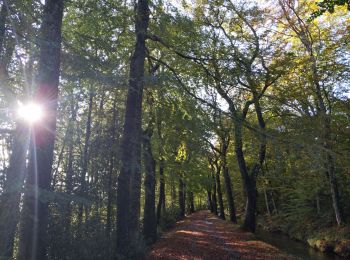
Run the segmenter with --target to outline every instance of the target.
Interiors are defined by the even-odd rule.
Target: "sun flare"
[[[43,112],[43,108],[38,104],[31,102],[30,103],[24,104],[23,103],[19,103],[19,106],[17,112],[18,117],[19,117],[26,121],[30,123],[34,123],[40,121],[43,117],[44,113]]]

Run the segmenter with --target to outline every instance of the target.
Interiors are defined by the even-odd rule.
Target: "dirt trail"
[[[168,260],[193,259],[213,260],[246,259],[296,259],[284,254],[276,248],[264,242],[256,240],[253,234],[241,231],[237,226],[222,220],[208,211],[199,211],[187,217],[183,220],[178,222],[174,229],[164,234],[159,241],[152,246],[146,256],[145,260],[161,259]]]

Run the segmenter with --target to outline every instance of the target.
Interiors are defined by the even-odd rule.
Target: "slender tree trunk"
[[[275,202],[272,191],[270,194],[270,196],[272,201],[273,209],[274,209],[273,212],[274,214],[278,214],[278,212]]]
[[[189,213],[191,214],[195,212],[194,201],[194,197],[193,192],[189,192],[188,194],[189,208]]]
[[[157,223],[159,223],[161,218],[161,214],[165,212],[165,189],[164,170],[164,160],[162,159],[160,159],[159,164],[159,197],[157,207]]]
[[[213,208],[213,213],[216,215],[218,215],[217,204],[217,194],[216,183],[215,176],[212,176],[213,182],[212,200]]]
[[[74,146],[74,138],[75,128],[76,114],[75,101],[72,97],[71,102],[71,118],[68,131],[68,152],[66,176],[66,195],[71,196],[73,192],[73,177],[74,173],[73,164],[74,158],[73,154]],[[68,200],[64,203],[65,211],[63,219],[63,225],[65,225],[65,232],[68,236],[67,240],[68,248],[70,248],[71,244],[72,235],[71,230],[71,214],[72,216],[71,199],[66,199]],[[73,97],[73,92],[72,95]]]
[[[80,190],[79,195],[82,199],[86,199],[87,193],[87,187],[86,176],[88,171],[89,161],[89,157],[91,130],[92,117],[93,99],[93,91],[91,87],[89,95],[89,102],[87,118],[86,123],[86,129],[85,134],[84,147],[82,159],[82,168],[80,178]],[[80,202],[79,205],[77,220],[78,232],[77,236],[79,240],[80,239],[82,234],[82,223],[84,207],[84,202]],[[87,207],[85,205],[86,213],[89,212],[88,211]],[[85,216],[86,217],[87,217],[87,213]]]
[[[342,207],[340,202],[340,198],[338,184],[334,168],[334,160],[331,154],[328,151],[327,157],[329,181],[330,182],[332,199],[332,203],[336,219],[338,226],[340,226],[345,222]]]
[[[173,208],[175,207],[177,199],[176,192],[176,184],[174,179],[174,175],[173,177],[172,175],[170,188],[171,190],[171,203]]]
[[[268,200],[268,196],[265,187],[264,189],[264,194],[265,202],[267,213],[270,217],[271,213]]]
[[[6,172],[6,181],[0,199],[0,257],[8,258],[12,258],[15,233],[19,218],[19,204],[25,176],[26,160],[29,143],[29,133],[26,125],[17,122],[13,140],[12,151],[10,158],[9,167]]]
[[[121,151],[122,154],[121,159],[122,164],[120,173],[118,178],[117,197],[117,251],[118,257],[125,257],[133,251],[133,244],[139,240],[139,221],[140,201],[141,163],[141,125],[142,103],[144,80],[144,64],[146,53],[146,36],[149,20],[149,9],[147,0],[138,0],[135,26],[136,42],[130,65],[129,86],[126,104],[125,118]]]
[[[157,113],[156,121],[158,137],[159,141],[159,148],[158,146],[159,154],[159,195],[157,207],[157,225],[158,223],[159,225],[162,214],[164,214],[166,209],[165,202],[165,181],[164,170],[165,166],[164,151],[164,140],[162,132],[162,124],[161,126],[162,121],[161,116],[161,112]],[[161,96],[162,98],[162,93]]]
[[[229,170],[227,166],[227,154],[229,146],[230,140],[230,134],[222,125],[222,129],[219,133],[220,138],[221,146],[220,156],[222,161],[222,169],[224,177],[225,184],[226,190],[226,195],[229,209],[230,221],[234,223],[237,223],[237,219],[235,209],[233,193],[232,188],[232,184],[231,179],[229,174]]]
[[[155,211],[155,171],[156,163],[153,156],[151,142],[151,138],[153,133],[153,129],[149,126],[147,130],[143,133],[143,154],[145,166],[145,178],[144,182],[145,192],[144,218],[143,225],[144,230],[143,231],[144,237],[147,243],[151,244],[155,242],[157,237],[157,221]]]
[[[227,199],[229,208],[230,220],[231,222],[236,223],[237,223],[237,219],[235,209],[234,199],[233,196],[231,179],[229,175],[229,170],[227,166],[225,165],[224,164],[223,170],[224,178],[225,182]]]
[[[2,2],[0,13],[0,54],[3,54],[3,48],[5,40],[6,22],[8,14],[7,9],[7,7],[4,1],[0,1],[1,2]]]
[[[207,199],[209,206],[208,204],[209,208],[210,212],[212,212],[213,214],[214,210],[214,209],[212,201],[212,195],[210,189],[208,189],[207,192]]]
[[[106,224],[106,232],[107,238],[110,238],[111,232],[112,214],[112,210],[113,192],[113,186],[112,179],[114,168],[114,159],[112,156],[109,161],[108,181],[107,201],[107,205]]]
[[[44,7],[44,11],[43,20],[41,28],[40,53],[39,65],[36,96],[35,98],[36,102],[42,105],[45,111],[45,117],[40,124],[33,125],[32,144],[29,161],[29,167],[22,210],[18,260],[39,260],[47,258],[46,249],[47,237],[48,205],[49,201],[47,192],[50,192],[51,175],[56,126],[58,88],[60,69],[61,37],[61,27],[62,23],[64,0],[46,0]]]
[[[115,198],[115,195],[113,191],[113,176],[115,165],[115,158],[113,149],[112,148],[109,154],[109,164],[108,177],[107,206],[106,227],[106,233],[109,243],[110,243],[111,232],[112,220],[112,210],[113,202]],[[117,111],[116,107],[117,103],[117,96],[115,96],[113,104],[113,112],[111,126],[112,124],[111,131],[111,139],[113,143],[116,142],[116,131]],[[109,250],[111,250],[110,245],[108,246]]]
[[[221,186],[220,175],[220,171],[221,171],[219,166],[217,164],[216,179],[216,185],[218,197],[219,207],[219,213],[220,211],[219,217],[224,220],[225,220],[225,216],[223,200],[222,195]]]
[[[180,215],[181,217],[185,217],[185,186],[182,175],[179,180],[179,186],[178,197],[179,201]]]

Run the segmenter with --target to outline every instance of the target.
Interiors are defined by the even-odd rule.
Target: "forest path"
[[[145,260],[162,259],[167,260],[178,259],[176,260],[185,259],[221,260],[238,259],[296,259],[286,255],[273,246],[261,241],[256,240],[255,236],[251,233],[241,231],[237,225],[234,225],[227,221],[222,220],[208,211],[199,211],[187,217],[183,220],[178,222],[174,228],[165,234],[153,245],[145,256]]]

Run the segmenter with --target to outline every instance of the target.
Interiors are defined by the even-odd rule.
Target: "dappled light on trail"
[[[175,228],[162,236],[162,237],[149,251],[145,258],[146,260],[163,259],[216,259],[220,260],[229,259],[295,259],[292,257],[284,254],[275,247],[261,241],[257,241],[254,235],[240,230],[238,226],[222,220],[207,211],[200,211],[189,216],[183,222],[178,222]]]

